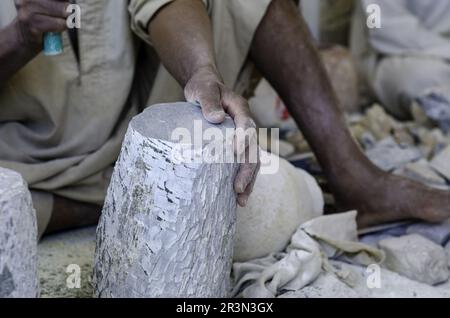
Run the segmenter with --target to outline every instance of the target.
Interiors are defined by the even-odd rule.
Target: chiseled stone
[[[37,267],[37,228],[36,215],[32,203],[31,197],[26,184],[22,177],[17,173],[7,169],[0,168],[0,298],[33,298],[39,295]]]
[[[449,276],[448,264],[444,249],[440,246],[425,238],[417,234],[413,234],[395,238],[391,238],[380,241],[379,246],[386,254],[386,258],[384,265],[389,269],[413,280],[431,285],[435,285],[447,281]]]
[[[229,295],[236,213],[236,196],[232,185],[239,166],[235,163],[215,163],[178,161],[173,152],[181,144],[191,147],[195,141],[176,141],[171,136],[175,128],[182,128],[193,136],[195,121],[202,124],[203,133],[209,128],[213,128],[225,135],[225,128],[234,129],[233,121],[228,117],[223,125],[212,125],[204,120],[200,108],[187,103],[153,105],[131,121],[114,171],[97,231],[97,241],[94,274],[94,284],[96,297],[225,297]],[[204,141],[201,149],[206,156],[217,145],[234,155],[232,135],[227,138]]]

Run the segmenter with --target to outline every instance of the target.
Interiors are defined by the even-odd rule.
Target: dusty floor
[[[92,273],[95,245],[95,228],[87,228],[85,229],[45,237],[38,246],[39,266],[39,274],[41,286],[41,297],[46,298],[52,297],[61,298],[83,298],[92,297]],[[74,280],[72,274],[76,274],[77,266],[68,267],[72,264],[79,266],[80,272],[80,288],[68,288]],[[69,284],[66,283],[69,279]]]
[[[95,228],[89,228],[50,236],[43,239],[39,245],[39,270],[41,286],[41,298],[85,298],[92,297],[93,292],[92,283],[92,270],[95,246]],[[367,275],[364,268],[356,266],[357,281],[361,281],[358,288],[351,289],[336,279],[332,280],[318,280],[310,286],[298,292],[287,293],[282,297],[309,298],[332,297],[381,297],[388,298],[403,297],[450,298],[450,281],[437,287],[433,287],[412,281],[397,274],[383,269],[382,278],[383,282],[382,288],[369,290],[365,285],[364,281]],[[72,282],[73,271],[67,273],[68,266],[72,264],[78,265],[80,269],[80,288],[70,288],[66,281]],[[352,266],[341,263],[341,266]]]

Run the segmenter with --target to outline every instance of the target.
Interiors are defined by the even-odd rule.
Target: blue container
[[[63,53],[63,43],[62,34],[60,33],[49,32],[44,35],[44,54],[47,56],[54,56]]]

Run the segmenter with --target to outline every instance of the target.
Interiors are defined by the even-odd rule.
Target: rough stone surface
[[[41,284],[41,297],[93,297],[91,278],[94,258],[95,240],[95,228],[81,229],[45,237],[38,246],[39,262],[39,273]],[[314,298],[343,297],[347,298],[362,297],[366,298],[407,297],[431,297],[450,298],[450,280],[434,287],[414,281],[383,268],[380,272],[381,285],[377,288],[369,289],[366,282],[371,272],[367,272],[367,268],[336,261],[330,261],[335,266],[344,270],[349,269],[356,273],[355,283],[352,288],[341,281],[331,274],[324,273],[312,284],[298,291],[287,291],[279,297],[286,298]],[[68,289],[65,283],[69,274],[65,272],[67,264],[80,264],[81,270],[81,284],[80,289]]]
[[[39,295],[37,268],[37,230],[36,215],[32,203],[31,197],[26,184],[19,173],[0,168],[0,298],[14,298],[18,297],[33,298]]]
[[[192,134],[194,130],[194,121],[201,121],[204,133],[207,128],[214,128],[223,133],[226,128],[235,128],[230,117],[222,126],[211,125],[204,120],[200,108],[186,103],[154,105],[132,120],[123,144],[121,154],[112,177],[98,229],[94,275],[95,296],[104,297],[223,297],[229,295],[236,213],[236,198],[233,188],[233,181],[239,165],[232,163],[180,163],[175,160],[172,151],[180,145],[170,137],[174,129],[182,127]],[[232,135],[230,139],[217,139],[213,142],[204,142],[202,154],[208,154],[216,146],[225,147],[224,152],[233,154]],[[184,139],[183,143],[191,148],[192,144]]]
[[[396,238],[392,238],[383,240],[379,242],[379,246],[386,254],[386,259],[384,265],[389,269],[413,280],[431,285],[435,285],[446,281],[449,277],[449,272],[447,264],[447,258],[442,247],[423,237],[417,234],[413,234]]]
[[[414,281],[384,268],[380,268],[378,274],[364,266],[352,265],[337,261],[331,261],[334,267],[346,273],[351,279],[351,285],[346,284],[331,273],[323,273],[310,285],[300,290],[294,291],[289,291],[281,295],[280,298],[446,298],[450,297],[450,286],[445,284],[435,287]],[[379,280],[377,285],[374,284],[375,274]]]
[[[348,270],[352,272],[352,277],[354,278],[353,289],[360,297],[369,298],[446,298],[450,297],[450,288],[447,287],[439,288],[427,285],[407,278],[384,268],[380,268],[379,275],[380,283],[378,286],[374,285],[370,286],[367,282],[374,283],[373,277],[377,274],[373,270],[369,270],[365,267],[338,262],[332,262],[334,266],[338,266],[343,270]]]
[[[407,234],[418,234],[432,241],[436,244],[444,246],[450,239],[450,222],[445,222],[441,224],[435,224],[419,223],[411,225],[407,229]]]

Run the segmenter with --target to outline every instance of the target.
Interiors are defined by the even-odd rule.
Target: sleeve
[[[372,47],[380,53],[397,55],[408,54],[413,54],[428,55],[446,59],[450,59],[450,41],[441,35],[426,28],[421,22],[407,7],[407,0],[362,0],[365,8],[370,4],[376,4],[380,6],[381,10],[381,29],[374,28],[369,30],[369,41]]]
[[[143,40],[151,45],[151,41],[150,37],[148,33],[148,26],[151,20],[156,13],[162,8],[175,0],[130,0],[128,9],[131,16],[131,29]],[[207,0],[202,0],[207,7]]]

